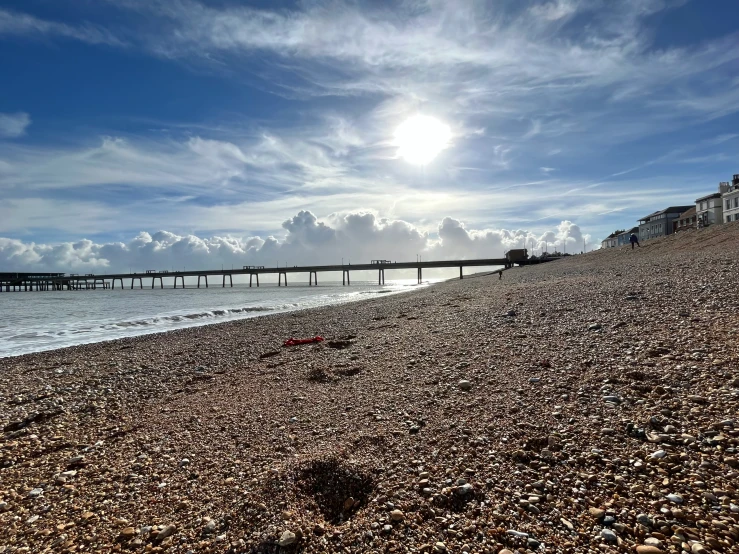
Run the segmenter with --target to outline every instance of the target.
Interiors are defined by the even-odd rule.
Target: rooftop
[[[719,198],[721,197],[721,193],[717,192],[696,199],[696,202],[699,202],[713,198]]]
[[[640,221],[649,219],[662,214],[678,213],[678,214],[682,213],[690,208],[695,206],[672,206],[655,212],[648,215],[644,217],[640,218]]]

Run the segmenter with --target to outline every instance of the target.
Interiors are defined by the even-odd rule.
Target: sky
[[[62,271],[162,267],[214,268],[221,264],[265,264],[339,263],[340,257],[359,261],[497,257],[509,248],[591,250],[614,229],[629,228],[641,217],[666,206],[690,204],[739,172],[739,4],[734,0],[411,0],[407,1],[167,0],[0,0],[0,271],[52,269]]]

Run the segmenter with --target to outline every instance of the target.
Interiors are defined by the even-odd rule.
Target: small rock
[[[665,450],[657,450],[650,455],[650,458],[656,459],[660,459],[665,457],[667,453],[666,452]]]
[[[472,389],[472,384],[470,381],[466,380],[460,380],[458,384],[459,388],[464,391],[468,391]]]
[[[434,546],[434,553],[437,554],[443,554],[447,552],[447,548],[445,544],[442,542],[436,542]]]
[[[509,529],[505,532],[508,534],[516,537],[523,538],[528,538],[528,533],[518,531]]]
[[[694,554],[706,554],[709,552],[702,544],[698,543],[694,543],[691,547],[691,553]]]
[[[646,514],[641,513],[636,516],[636,521],[640,524],[647,527],[651,527],[652,523],[652,522],[648,515]]]
[[[179,466],[182,467],[186,466],[190,464],[190,460],[188,458],[184,458],[179,462]]]
[[[404,517],[404,513],[400,510],[396,509],[392,511],[391,510],[390,516],[393,522],[399,522],[403,521]]]
[[[597,323],[596,323],[589,325],[588,329],[592,331],[595,330],[599,330],[602,328],[601,324]]]
[[[617,535],[612,530],[608,529],[603,529],[600,534],[602,538],[608,542],[615,543],[618,541]]]
[[[119,536],[125,540],[128,540],[135,536],[136,532],[134,527],[129,526],[122,529]]]
[[[278,542],[278,545],[281,547],[289,546],[295,543],[297,539],[295,533],[287,530],[282,533]]]
[[[29,492],[28,495],[29,497],[34,498],[38,497],[44,493],[43,489],[39,488],[35,488]]]
[[[588,511],[592,517],[598,520],[602,519],[603,518],[605,514],[605,510],[599,508],[591,507]]]
[[[349,510],[354,506],[354,502],[355,502],[353,497],[350,497],[345,500],[343,507],[344,511],[348,511]]]
[[[176,530],[176,525],[170,524],[164,527],[157,535],[155,539],[157,542],[161,542],[166,538],[172,535]]]
[[[662,550],[654,546],[646,545],[638,545],[636,549],[637,554],[662,554]]]
[[[673,493],[666,495],[666,498],[672,502],[678,504],[682,504],[684,501],[682,497],[678,494],[671,494]]]

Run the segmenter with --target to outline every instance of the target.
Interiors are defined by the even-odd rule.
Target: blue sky
[[[594,246],[613,229],[631,226],[637,218],[668,205],[688,204],[739,172],[739,4],[734,0],[531,0],[367,2],[187,0],[0,0],[0,267],[128,264],[144,247],[155,253],[197,252],[199,262],[257,259],[278,247],[300,261],[300,252],[355,252],[362,256],[388,252],[411,259],[420,248],[429,256],[494,255],[514,245],[563,241],[576,250],[585,240]],[[400,159],[393,132],[405,120],[419,114],[434,117],[451,129],[449,146],[424,167]]]

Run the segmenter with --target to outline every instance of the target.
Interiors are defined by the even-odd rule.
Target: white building
[[[739,174],[735,174],[731,183],[721,183],[725,185],[726,191],[722,194],[724,222],[739,221]]]
[[[719,184],[719,192],[713,193],[709,195],[696,199],[695,203],[696,207],[697,224],[698,228],[704,227],[715,224],[724,224],[723,213],[722,191],[725,183]]]

